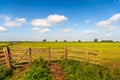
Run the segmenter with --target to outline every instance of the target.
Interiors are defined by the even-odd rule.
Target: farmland
[[[82,42],[84,43],[74,42],[66,42],[68,43],[62,42],[57,42],[59,43],[51,42],[44,42],[46,43],[42,42],[36,42],[32,43],[20,43],[10,46],[11,47],[26,48],[30,48],[28,47],[35,48],[48,48],[50,46],[52,48],[65,48],[66,46],[74,48],[86,48],[90,50],[98,50],[99,52],[98,51],[99,56],[103,59],[102,60],[101,59],[102,63],[111,62],[112,60],[112,62],[116,61],[120,61],[120,50],[119,52],[120,48],[120,43],[90,43]]]
[[[86,42],[21,42],[17,43],[0,43],[1,48],[2,47],[9,46],[11,50],[14,49],[19,49],[21,48],[26,49],[30,48],[33,49],[32,56],[32,64],[36,64],[37,62],[37,65],[32,65],[30,69],[28,67],[25,73],[24,71],[24,74],[26,75],[20,76],[19,76],[14,79],[14,75],[20,73],[19,70],[16,74],[16,72],[13,72],[13,80],[18,79],[16,78],[21,77],[21,80],[27,80],[28,78],[32,80],[33,80],[36,78],[37,78],[45,80],[52,80],[51,75],[49,71],[50,67],[49,67],[47,62],[46,62],[48,59],[48,52],[50,51],[46,51],[50,48],[51,52],[51,60],[61,60],[55,63],[57,63],[63,69],[64,75],[65,75],[67,80],[88,80],[93,80],[93,78],[99,80],[119,80],[120,67],[120,50],[119,52],[120,47],[120,43],[104,43],[98,42],[100,43]],[[78,59],[81,56],[86,57],[86,55],[82,54],[78,54],[81,53],[86,53],[86,50],[88,50],[88,52],[95,51],[97,51],[97,56],[94,57],[99,58],[100,58],[99,60],[94,63],[100,63],[96,65],[97,64],[86,63],[86,62],[84,59],[82,62],[78,62],[82,60]],[[67,61],[64,61],[64,53],[66,46],[68,50],[77,50],[76,51],[78,52],[71,52],[68,51],[68,60]],[[45,63],[42,64],[37,61],[34,61],[37,59],[38,61],[40,57],[44,59],[42,60],[45,60]],[[40,78],[40,76],[36,76],[36,74],[41,74],[41,72],[44,73],[43,77]],[[16,53],[11,53],[11,55],[13,54],[19,55],[23,54],[18,52],[19,53],[14,52]],[[43,51],[36,50],[38,51],[34,51],[34,49],[40,49]],[[35,69],[36,73],[34,74],[32,74],[34,71]],[[69,60],[70,58],[71,59],[70,56],[72,56],[72,59],[73,60]],[[50,79],[46,79],[46,77],[47,77]],[[30,75],[34,75],[35,76],[30,76]],[[42,66],[46,66],[45,68]],[[41,67],[39,66],[40,64],[41,66]],[[92,56],[87,56],[90,57]],[[82,49],[84,50],[81,50]],[[87,77],[89,78],[86,78]]]

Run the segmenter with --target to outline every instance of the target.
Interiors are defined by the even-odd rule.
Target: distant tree
[[[100,42],[114,42],[111,40],[103,40]]]
[[[58,42],[58,40],[55,40],[55,42]]]
[[[43,42],[46,42],[48,40],[44,39]]]
[[[95,40],[94,38],[94,42],[98,42],[98,41],[97,37]]]
[[[81,42],[81,40],[78,40],[78,42]]]
[[[64,40],[64,42],[67,42],[67,40]]]

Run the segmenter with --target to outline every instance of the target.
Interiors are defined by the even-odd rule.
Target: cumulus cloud
[[[109,33],[105,35],[108,37],[113,35]]]
[[[116,14],[114,15],[110,18],[108,20],[104,20],[97,23],[96,26],[104,28],[106,31],[112,31],[116,29],[116,26],[114,24],[120,20],[120,14]]]
[[[50,29],[46,28],[32,28],[32,30],[37,32],[40,33],[45,33],[50,32]]]
[[[66,33],[71,33],[72,31],[72,29],[71,28],[67,28],[62,31]]]
[[[0,27],[0,32],[7,32],[7,29],[1,26]]]
[[[22,26],[25,22],[26,24],[26,19],[24,18],[15,18],[15,20],[11,20],[11,17],[6,15],[0,15],[0,18],[4,19],[3,20],[3,25],[7,27],[15,27]]]
[[[32,26],[36,26],[45,27],[55,26],[63,23],[66,21],[67,21],[67,17],[63,16],[65,15],[61,15],[53,14],[55,15],[50,15],[46,18],[39,19],[35,19],[31,21]]]
[[[23,25],[25,22],[26,24],[26,19],[24,18],[17,18],[13,21],[11,21],[9,17],[6,17],[5,21],[4,22],[4,26],[11,27],[17,27]]]
[[[86,20],[85,22],[86,24],[90,23],[90,20]]]

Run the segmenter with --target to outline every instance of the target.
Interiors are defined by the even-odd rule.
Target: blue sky
[[[66,40],[71,41],[75,40],[78,41],[78,40],[85,41],[93,41],[93,39],[97,38],[100,40],[107,39],[105,40],[110,39],[116,41],[120,41],[120,14],[120,0],[0,0],[0,41],[14,41],[18,40],[27,41],[43,41],[41,40],[46,39],[49,41],[61,40],[60,41]]]

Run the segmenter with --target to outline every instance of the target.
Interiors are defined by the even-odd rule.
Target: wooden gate
[[[13,67],[17,67],[28,66],[29,65],[30,67],[31,63],[31,48],[25,49],[27,48],[21,48],[23,49],[17,48],[11,48],[10,50],[12,58],[11,62],[12,60],[12,65]]]

